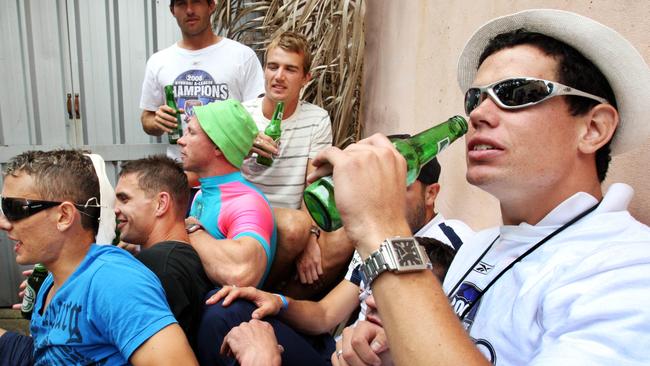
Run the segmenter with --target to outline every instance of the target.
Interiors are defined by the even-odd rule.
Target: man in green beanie
[[[190,212],[190,216],[186,221],[191,244],[199,254],[207,274],[214,283],[219,285],[260,286],[268,274],[275,253],[276,243],[276,227],[271,207],[263,194],[257,188],[242,177],[240,170],[241,164],[251,148],[258,131],[252,118],[238,101],[230,99],[194,108],[195,114],[189,122],[186,133],[178,140],[184,170],[195,173],[199,176],[200,190],[195,197]]]

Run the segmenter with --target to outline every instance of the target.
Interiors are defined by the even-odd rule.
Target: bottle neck
[[[409,144],[416,152],[418,156],[420,165],[424,165],[434,158],[439,153],[446,148],[453,142],[467,132],[467,123],[462,117],[454,116],[446,121],[433,127],[419,133],[407,139]]]
[[[282,101],[277,103],[272,117],[271,120],[271,122],[278,121],[278,122],[282,120],[283,119],[284,107],[284,101],[283,103]]]
[[[269,123],[265,130],[265,134],[275,139],[279,139],[281,132],[281,124],[283,116],[284,106],[284,102],[277,102],[272,118]]]
[[[173,86],[170,85],[165,87],[165,91],[166,101],[167,105],[175,109],[177,108],[173,89]]]

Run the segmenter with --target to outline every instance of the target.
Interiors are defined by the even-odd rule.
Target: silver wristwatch
[[[416,239],[412,237],[396,237],[384,240],[379,249],[371,254],[361,265],[361,273],[364,283],[368,286],[382,273],[388,270],[396,273],[418,271],[432,268],[430,260],[423,246],[419,245]]]

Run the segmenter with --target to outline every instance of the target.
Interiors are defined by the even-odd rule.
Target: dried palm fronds
[[[364,46],[363,14],[364,10],[363,0],[270,0],[266,1],[246,0],[216,0],[217,8],[213,18],[213,27],[217,33],[239,41],[252,47],[262,59],[265,47],[271,39],[284,31],[291,30],[305,34],[312,46],[313,61],[312,68],[312,80],[303,90],[303,99],[321,106],[328,111],[332,120],[334,144],[342,147],[360,138],[362,127],[359,114]]]

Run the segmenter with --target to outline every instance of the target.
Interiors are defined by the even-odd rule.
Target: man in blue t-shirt
[[[7,164],[2,192],[2,214],[0,218],[0,226],[15,243],[16,261],[20,264],[43,263],[50,271],[37,296],[30,327],[32,338],[9,333],[2,335],[3,339],[10,334],[13,347],[25,349],[33,341],[34,365],[101,364],[110,365],[134,364],[178,365],[196,364],[191,348],[168,307],[159,280],[142,264],[126,252],[115,247],[94,245],[101,209],[109,209],[100,194],[104,176],[98,178],[97,171],[103,172],[103,161],[95,168],[90,157],[74,150],[59,150],[50,152],[30,151],[16,156]],[[21,361],[0,358],[2,362],[12,363]],[[114,225],[110,220],[104,220],[101,225]],[[16,354],[12,349],[1,354]],[[7,344],[0,339],[0,347]]]

